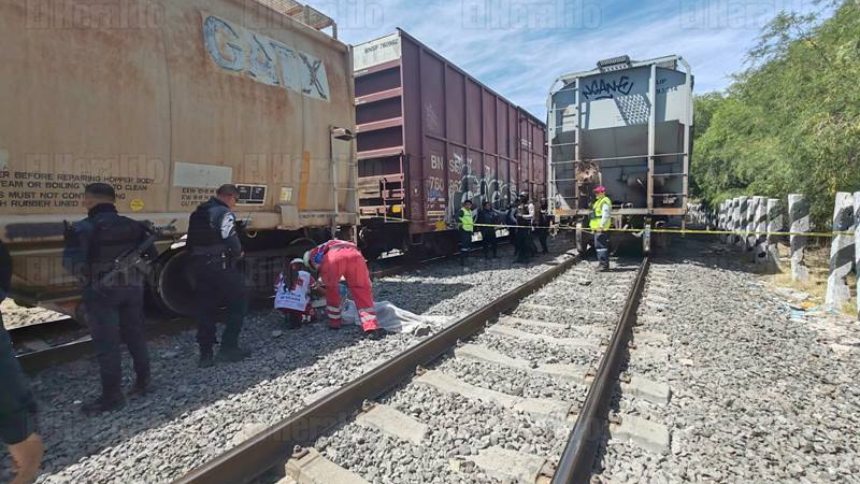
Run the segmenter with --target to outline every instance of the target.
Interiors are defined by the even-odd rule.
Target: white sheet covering
[[[431,330],[430,322],[423,317],[402,309],[387,301],[376,302],[374,307],[380,326],[388,332],[413,334],[417,336],[423,336],[429,334]],[[361,325],[356,306],[352,300],[346,300],[342,316],[344,324]]]

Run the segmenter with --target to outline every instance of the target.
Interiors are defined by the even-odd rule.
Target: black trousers
[[[461,262],[465,262],[466,257],[471,246],[473,232],[459,229],[459,240],[460,258]]]
[[[195,293],[198,321],[197,341],[203,351],[210,351],[216,342],[216,320],[218,311],[222,306],[226,306],[227,312],[226,326],[222,334],[221,343],[222,348],[236,348],[248,307],[248,295],[242,272],[234,266],[229,264],[225,267],[220,258],[204,256],[192,256],[192,268],[196,284]]]
[[[534,240],[534,232],[529,228],[527,234],[527,240],[528,254],[530,258],[535,256],[538,252],[537,246]]]
[[[483,229],[481,230],[483,242],[483,252],[485,257],[489,257],[490,251],[492,251],[493,258],[497,256],[497,249],[498,245],[495,230],[493,227],[488,229]]]
[[[121,395],[122,371],[121,345],[125,344],[132,358],[135,372],[139,381],[148,380],[150,376],[150,362],[144,327],[144,286],[126,285],[116,287],[84,288],[83,299],[100,370],[103,396],[114,397]]]
[[[2,324],[2,316],[0,316],[0,384],[2,388],[0,392],[0,440],[7,445],[15,445],[25,440],[36,431],[36,409],[35,400],[18,361],[15,356],[10,337]]]
[[[531,232],[528,228],[522,227],[516,228],[516,234],[515,239],[517,260],[522,262],[527,260],[533,256],[533,242],[531,236]]]
[[[549,229],[537,229],[536,231],[543,253],[548,253],[548,241]]]

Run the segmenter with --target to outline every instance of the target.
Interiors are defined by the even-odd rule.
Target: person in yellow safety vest
[[[597,186],[594,190],[596,198],[592,205],[592,211],[590,221],[590,228],[594,233],[595,246],[598,260],[598,270],[607,272],[610,268],[609,263],[609,235],[607,231],[611,226],[611,217],[612,201],[606,195],[606,188],[603,186]]]
[[[467,254],[470,248],[472,240],[472,236],[474,231],[474,222],[473,205],[471,200],[466,200],[461,207],[457,221],[460,243],[460,259],[461,265],[465,266]]]

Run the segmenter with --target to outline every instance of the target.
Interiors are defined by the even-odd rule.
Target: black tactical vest
[[[213,223],[217,217],[217,212],[221,212],[225,209],[214,200],[210,200],[198,206],[189,219],[189,224],[187,238],[187,245],[194,253],[194,249],[202,249],[209,253],[213,249],[222,248],[226,251],[227,247],[221,236],[221,227]]]
[[[145,239],[145,230],[142,224],[132,219],[114,214],[104,214],[91,219],[93,226],[93,233],[90,241],[89,262],[93,264],[110,263],[133,250]]]
[[[88,284],[95,284],[108,274],[114,273],[114,277],[108,285],[138,285],[143,283],[143,275],[134,272],[116,273],[116,260],[136,250],[147,235],[147,230],[143,224],[130,218],[118,215],[113,206],[101,205],[91,211],[91,215],[82,222],[91,226],[87,249],[86,267],[83,274]]]

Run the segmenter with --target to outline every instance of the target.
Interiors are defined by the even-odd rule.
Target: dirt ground
[[[789,246],[781,244],[779,248],[782,268],[782,272],[777,274],[771,274],[763,276],[766,283],[771,286],[778,287],[795,292],[795,297],[806,296],[797,302],[805,309],[823,306],[825,298],[829,270],[830,250],[829,246],[812,247],[806,251],[805,262],[809,268],[810,278],[808,282],[793,281],[791,277],[789,253]],[[849,275],[848,280],[852,295],[851,302],[841,309],[844,314],[850,317],[857,317],[856,297],[857,291],[857,281],[855,276]]]

